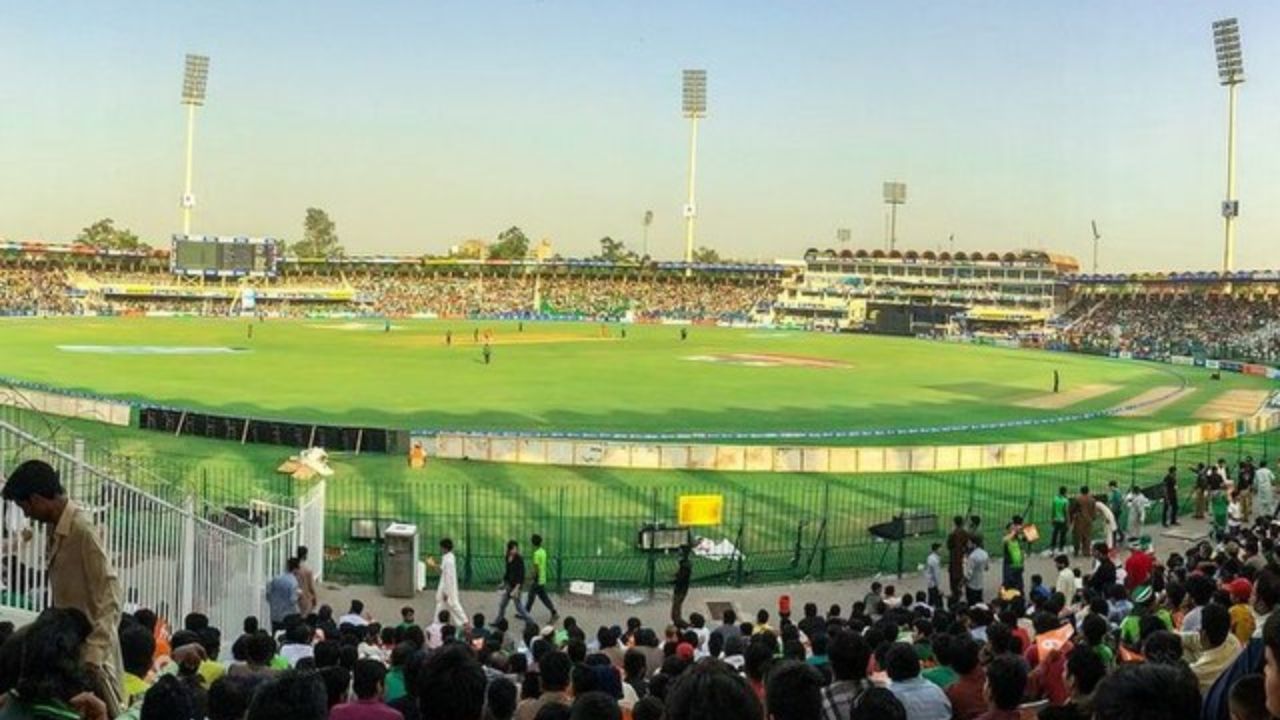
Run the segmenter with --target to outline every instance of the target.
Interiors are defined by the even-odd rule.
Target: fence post
[[[470,586],[473,576],[472,518],[472,489],[469,485],[464,488],[464,507],[465,511],[464,522],[464,583]]]
[[[650,600],[653,598],[656,592],[656,552],[650,550],[647,554],[647,579]],[[650,521],[651,525],[656,526],[658,513],[657,506],[657,488],[651,488],[650,515]]]
[[[566,487],[560,487],[558,494],[558,515],[555,565],[556,567],[555,576],[557,592],[561,592],[563,588],[563,570],[564,548],[567,543],[564,530],[566,493]]]
[[[194,497],[188,494],[183,501],[183,507],[184,511],[182,519],[183,524],[181,552],[178,556],[181,571],[179,600],[181,613],[185,614],[194,610],[194,587],[195,575],[194,560],[197,555],[195,525],[196,510]],[[179,614],[174,613],[175,619]]]
[[[900,479],[899,505],[898,512],[899,521],[903,531],[900,535],[898,542],[897,575],[900,580],[903,576],[905,549],[906,509],[906,492],[907,488],[906,477],[904,474]]]
[[[830,508],[831,479],[827,478],[823,484],[822,528],[818,576],[820,580],[825,579],[825,573],[829,548],[829,539],[831,515]]]
[[[740,489],[738,494],[739,498],[739,520],[736,547],[737,558],[736,559],[736,569],[735,586],[742,587],[744,580],[744,558],[743,541],[745,530],[747,511],[746,490]]]

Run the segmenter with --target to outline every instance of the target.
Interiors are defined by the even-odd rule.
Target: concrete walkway
[[[886,575],[822,582],[803,582],[742,587],[696,587],[692,588],[684,604],[684,617],[695,611],[711,618],[707,602],[729,602],[734,606],[741,620],[753,619],[758,609],[767,609],[776,622],[779,596],[790,595],[794,616],[800,616],[804,603],[815,602],[824,616],[830,604],[838,603],[847,618],[853,602],[863,599],[873,581],[895,586],[899,595],[926,589],[922,572],[910,572],[901,577]],[[594,597],[571,596],[566,593],[551,595],[562,617],[573,616],[590,637],[599,625],[623,625],[628,617],[637,617],[648,627],[665,627],[670,621],[670,589],[660,589],[650,598],[646,589],[602,590]],[[412,599],[384,597],[379,586],[321,583],[319,601],[332,606],[336,616],[345,613],[352,599],[360,599],[373,617],[381,623],[399,623],[401,606],[414,606],[418,624],[430,623],[435,612],[434,577],[428,576],[428,589]],[[1172,552],[1180,552],[1208,534],[1208,522],[1185,517],[1180,526],[1166,530],[1155,524],[1146,527],[1153,540],[1153,549],[1162,561]],[[490,590],[462,590],[462,605],[468,614],[483,613],[489,623],[494,619],[499,598],[497,588]],[[1029,587],[1032,574],[1041,574],[1051,588],[1057,574],[1051,558],[1038,549],[1026,560],[1025,579]],[[1000,558],[993,558],[987,581],[987,598],[994,595],[1000,583]],[[540,603],[532,615],[541,625],[549,622],[549,612]],[[1088,574],[1092,560],[1073,557],[1073,565]],[[1117,550],[1116,563],[1121,566],[1130,552],[1124,548]],[[989,530],[987,548],[993,548],[998,541]],[[508,620],[514,620],[514,608],[508,606]]]

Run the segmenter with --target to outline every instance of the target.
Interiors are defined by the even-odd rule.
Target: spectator
[[[908,720],[948,720],[952,713],[952,706],[945,693],[939,688],[920,676],[920,661],[913,647],[906,643],[895,643],[886,651],[885,664],[890,683],[888,688],[902,703],[906,711]]]
[[[484,671],[466,647],[462,645],[450,645],[430,655],[423,664],[417,678],[417,692],[423,720],[480,720],[485,700],[486,679]]]
[[[768,677],[766,694],[768,716],[774,720],[816,720],[822,715],[823,709],[822,689],[824,684],[824,678],[815,668],[803,662],[788,660],[781,663],[772,669]]]
[[[851,710],[850,720],[907,720],[907,712],[902,703],[894,693],[887,689],[878,687],[873,687],[858,697]]]
[[[676,679],[668,694],[666,702],[666,720],[763,720],[762,706],[756,694],[733,668],[723,662],[707,659],[695,665]]]
[[[1231,623],[1229,609],[1216,603],[1211,603],[1203,608],[1202,617],[1202,627],[1199,633],[1182,633],[1183,645],[1191,659],[1190,666],[1198,681],[1201,693],[1206,693],[1218,677],[1234,660],[1241,649],[1240,643],[1230,632]]]
[[[516,708],[515,720],[533,720],[543,706],[550,704],[571,705],[571,699],[567,692],[571,677],[571,662],[566,654],[554,651],[539,659],[540,695],[536,698],[522,701]]]
[[[867,677],[867,670],[871,656],[871,650],[861,635],[850,631],[839,631],[831,638],[829,650],[829,661],[835,680],[822,691],[822,720],[842,720],[847,717],[854,699],[872,686]]]
[[[1122,665],[1100,682],[1094,696],[1094,720],[1199,720],[1201,696],[1194,682],[1176,668],[1168,665],[1147,663]]]
[[[386,666],[376,660],[362,660],[356,663],[355,677],[352,681],[352,688],[357,699],[337,706],[329,711],[329,720],[404,720],[404,715],[388,707],[383,701],[387,671]]]
[[[1026,666],[1022,659],[1014,655],[1001,655],[992,659],[986,668],[986,694],[991,702],[988,711],[978,716],[980,720],[1015,720],[1019,718],[1018,708],[1022,700],[1027,683],[1028,673]]]
[[[1038,715],[1039,720],[1089,720],[1093,713],[1092,698],[1098,684],[1107,672],[1107,667],[1102,658],[1094,649],[1086,645],[1078,645],[1070,653],[1067,660],[1065,681],[1070,694],[1068,702],[1060,706],[1050,706],[1041,710]]]
[[[967,635],[952,639],[947,649],[949,663],[957,679],[945,688],[945,693],[952,709],[952,717],[956,720],[973,720],[987,710],[987,701],[985,693],[986,682],[985,669],[980,663],[980,649],[976,641]]]
[[[313,672],[286,671],[275,678],[267,680],[254,694],[244,720],[325,720],[328,715],[327,695],[325,686],[320,676]]]
[[[117,632],[121,617],[121,590],[117,574],[107,554],[105,546],[87,511],[67,498],[58,472],[49,464],[39,460],[29,460],[19,465],[8,478],[2,493],[3,499],[16,504],[27,518],[47,525],[51,529],[47,571],[52,607],[79,610],[89,621],[93,631],[78,648],[94,689],[113,718],[125,707],[123,684],[124,671]]]
[[[299,559],[295,557],[287,561],[285,571],[271,580],[267,586],[266,595],[270,611],[271,629],[273,634],[287,630],[287,621],[300,614],[299,601],[302,593],[298,580]]]
[[[591,691],[576,696],[570,711],[570,720],[621,720],[622,714],[616,700],[603,692]]]

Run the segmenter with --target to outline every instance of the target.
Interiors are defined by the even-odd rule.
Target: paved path
[[[683,613],[700,612],[710,618],[706,603],[713,601],[732,602],[741,619],[753,619],[757,609],[765,608],[776,618],[779,596],[791,595],[794,615],[799,616],[804,603],[815,602],[823,615],[831,604],[838,603],[846,617],[853,603],[865,596],[874,580],[896,587],[898,594],[926,589],[921,572],[911,572],[900,578],[890,575],[821,582],[803,582],[745,587],[693,587],[685,603]],[[662,627],[669,623],[671,595],[669,589],[661,589],[651,598],[644,589],[606,590],[595,598],[579,598],[557,593],[552,596],[562,617],[574,616],[590,637],[600,625],[623,624],[628,617],[639,617],[646,626]],[[427,590],[410,599],[384,597],[380,587],[321,583],[320,602],[332,605],[337,616],[345,612],[351,599],[361,599],[374,618],[384,623],[398,621],[400,608],[407,604],[415,608],[417,622],[427,624],[435,611],[434,578],[429,576]],[[1209,530],[1206,521],[1188,518],[1172,532],[1156,526],[1148,526],[1155,552],[1162,559],[1175,551],[1182,552],[1193,539],[1203,538]],[[480,612],[491,622],[497,609],[498,595],[495,590],[463,590],[462,605],[469,614]],[[1051,558],[1037,552],[1028,558],[1025,577],[1029,586],[1032,574],[1042,574],[1047,585],[1052,586],[1057,574]],[[988,573],[987,598],[995,593],[1000,582],[999,559],[993,558],[992,571]],[[549,612],[539,604],[534,618],[544,625],[549,619]],[[1073,559],[1073,566],[1087,573],[1090,567],[1088,558]],[[1121,564],[1128,554],[1128,550],[1120,550],[1116,564]],[[514,620],[514,609],[508,606],[508,618]]]

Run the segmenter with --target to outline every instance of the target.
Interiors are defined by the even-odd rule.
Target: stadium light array
[[[189,236],[191,232],[191,214],[196,202],[192,189],[193,167],[193,152],[195,113],[196,107],[203,106],[206,96],[209,62],[209,56],[191,54],[185,56],[185,67],[182,88],[181,103],[187,107],[186,143],[185,148],[185,174],[184,191],[181,199],[183,235]]]
[[[890,213],[891,217],[889,230],[888,245],[891,252],[896,248],[896,219],[897,207],[906,203],[906,184],[902,182],[892,181],[883,183],[883,201],[890,206]]]
[[[1212,27],[1218,71],[1219,84],[1228,88],[1227,182],[1226,198],[1223,202],[1221,209],[1225,227],[1223,273],[1234,270],[1235,230],[1234,223],[1239,211],[1239,203],[1236,197],[1235,182],[1235,156],[1236,112],[1238,86],[1244,82],[1243,62],[1238,22],[1236,18],[1227,18],[1213,23]]]
[[[687,201],[683,209],[686,226],[686,242],[685,263],[692,263],[695,231],[695,221],[697,213],[695,192],[698,120],[706,116],[707,106],[707,72],[702,69],[685,69],[683,73],[682,96],[682,109],[684,117],[691,122]]]

